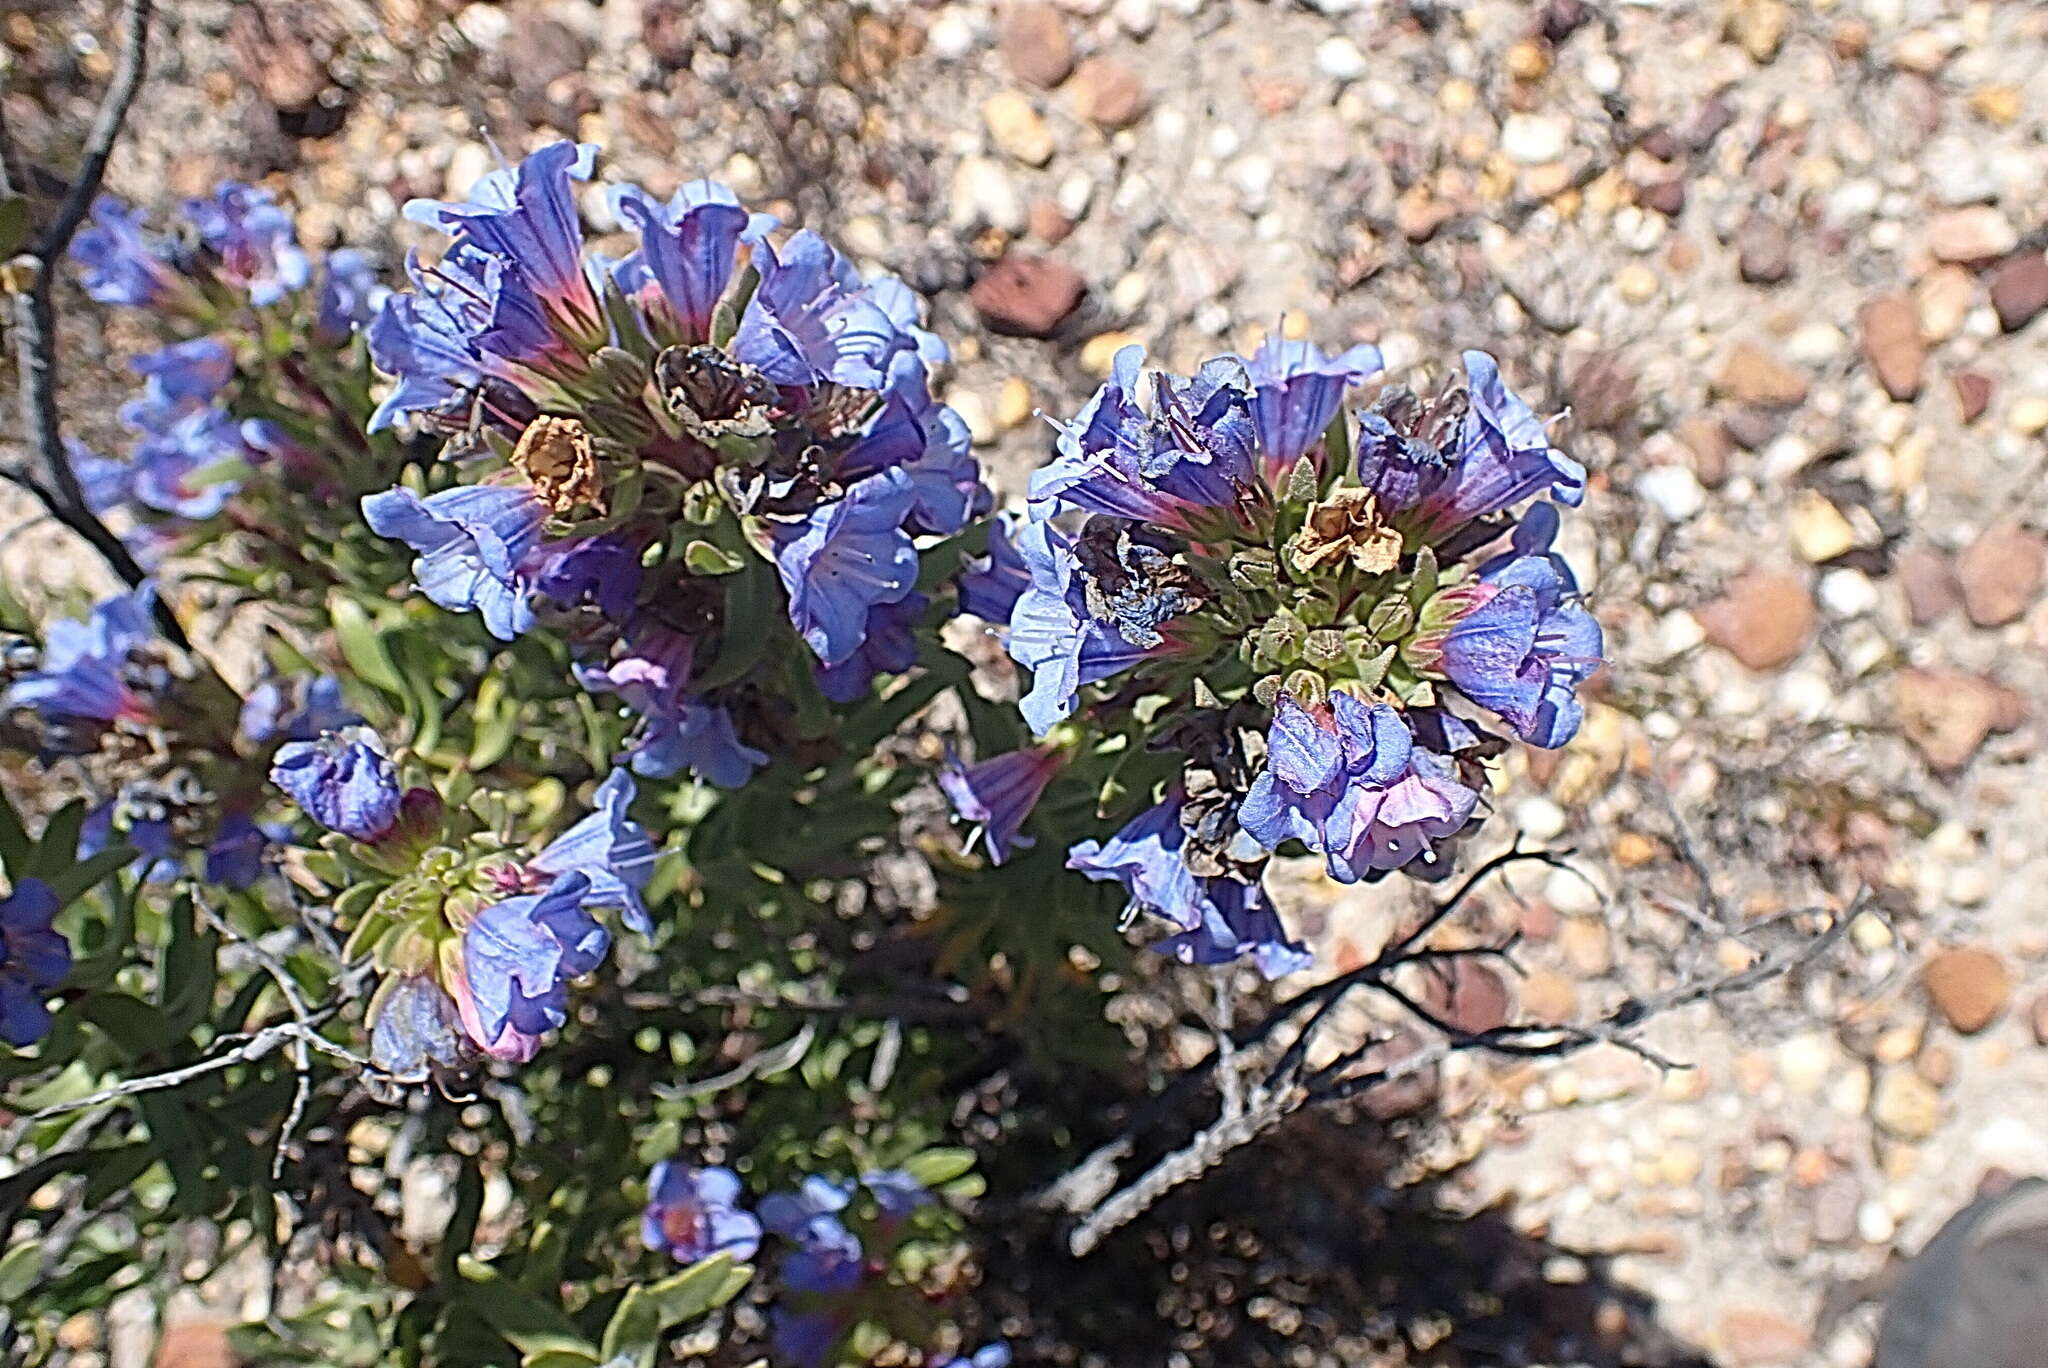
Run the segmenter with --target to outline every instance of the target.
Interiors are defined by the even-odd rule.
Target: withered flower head
[[[511,455],[511,464],[531,482],[536,497],[552,514],[565,515],[575,508],[587,506],[601,513],[605,511],[606,495],[590,433],[578,419],[543,415],[524,430]]]
[[[1375,494],[1360,488],[1339,488],[1327,500],[1310,508],[1303,527],[1286,549],[1297,570],[1307,572],[1348,558],[1365,573],[1383,573],[1396,567],[1402,547],[1402,536],[1380,519]]]

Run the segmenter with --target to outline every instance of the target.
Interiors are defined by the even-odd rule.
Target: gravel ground
[[[1647,1039],[1691,1069],[1668,1073],[1614,1049],[1555,1064],[1457,1064],[1427,1141],[1386,1166],[1439,1208],[1466,1213],[1474,1267],[1578,1308],[1567,1326],[1429,1337],[1425,1316],[1380,1324],[1369,1248],[1338,1243],[1356,1279],[1307,1317],[1248,1311],[1276,1340],[1203,1334],[1174,1341],[1177,1362],[1702,1362],[1739,1368],[1867,1363],[1876,1319],[1857,1303],[1994,1171],[2048,1173],[2048,828],[2039,819],[2048,606],[2042,599],[2048,370],[2048,12],[2034,5],[1884,0],[1395,5],[1361,0],[1075,0],[1007,5],[625,0],[456,5],[445,0],[169,1],[161,60],[110,183],[146,202],[258,177],[290,199],[311,242],[402,248],[405,197],[460,193],[494,158],[564,132],[605,144],[604,174],[667,190],[715,174],[924,289],[959,358],[950,385],[1000,489],[1015,495],[1047,446],[1033,411],[1071,412],[1129,339],[1183,368],[1277,328],[1329,344],[1376,341],[1397,377],[1434,376],[1461,345],[1488,345],[1538,406],[1571,409],[1567,442],[1596,475],[1568,549],[1609,628],[1613,662],[1584,732],[1565,753],[1511,762],[1498,801],[1508,828],[1579,850],[1575,869],[1490,890],[1485,921],[1523,934],[1522,976],[1478,1014],[1570,1019],[1692,976],[1735,972],[1797,933],[1799,908],[1865,909],[1826,963],[1743,998],[1662,1019]],[[101,2],[19,6],[4,30],[18,79],[5,114],[31,155],[60,163],[105,62]],[[1375,950],[1408,895],[1329,886],[1301,870],[1288,909],[1336,963]],[[68,334],[82,435],[110,408],[104,359],[128,340],[85,317]],[[1320,1119],[1271,1140],[1259,1171],[1357,1173]],[[30,526],[0,544],[10,583],[48,584],[54,533]],[[1168,1213],[1199,1232],[1229,1214],[1222,1188]]]

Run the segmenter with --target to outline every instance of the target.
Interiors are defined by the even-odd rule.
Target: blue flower
[[[132,462],[132,488],[134,499],[148,507],[194,521],[216,516],[240,486],[240,475],[246,471],[249,453],[238,422],[221,409],[208,407],[189,410],[162,431],[146,435],[136,446]]]
[[[17,1048],[33,1044],[49,1031],[51,1018],[45,1001],[70,973],[73,953],[66,939],[54,929],[54,919],[61,906],[52,887],[38,878],[26,877],[17,880],[11,893],[0,901],[0,1039]]]
[[[566,1023],[568,982],[601,965],[610,946],[610,935],[583,907],[591,885],[585,874],[573,872],[558,878],[545,893],[514,896],[485,908],[465,930],[461,943],[462,973],[455,998],[467,1032],[487,1054],[517,1062],[531,1058],[540,1036]]]
[[[270,192],[229,181],[218,186],[210,199],[190,199],[183,206],[202,243],[218,261],[221,278],[247,291],[253,305],[267,307],[310,281],[310,265],[307,255],[297,245],[290,215],[276,205]]]
[[[918,661],[918,645],[915,630],[923,621],[931,601],[923,594],[913,593],[898,601],[871,606],[861,643],[851,655],[834,665],[815,664],[814,675],[822,693],[836,703],[851,704],[866,697],[875,676],[899,674],[912,668]]]
[[[1241,363],[1229,357],[1212,360],[1192,379],[1154,373],[1154,402],[1150,412],[1137,401],[1143,350],[1130,345],[1117,353],[1111,376],[1072,423],[1058,424],[1057,458],[1032,476],[1029,501],[1034,518],[1043,519],[1064,507],[1178,527],[1200,509],[1232,509],[1260,486],[1253,453],[1258,439],[1250,405],[1249,381]]]
[[[137,356],[130,361],[130,368],[145,377],[146,394],[156,403],[170,406],[207,403],[217,396],[234,374],[234,356],[229,346],[215,337],[199,337]]]
[[[820,1311],[797,1313],[778,1307],[772,1312],[773,1344],[779,1354],[801,1368],[823,1368],[830,1352],[845,1330],[840,1318],[832,1313]]]
[[[546,511],[527,488],[459,486],[422,498],[403,486],[367,496],[361,501],[366,521],[381,536],[405,541],[420,553],[412,565],[420,588],[432,601],[452,611],[479,611],[489,632],[501,640],[513,640],[533,625],[534,617],[520,563],[539,544]]]
[[[628,926],[644,935],[652,932],[652,925],[641,895],[653,871],[656,852],[645,828],[627,814],[636,792],[633,780],[626,771],[614,769],[596,789],[594,810],[548,845],[525,866],[530,873],[559,877],[575,872],[589,880],[584,907],[618,906]]]
[[[1464,695],[1506,720],[1521,738],[1545,749],[1564,745],[1576,733],[1584,710],[1576,695],[1577,686],[1600,667],[1604,642],[1599,622],[1577,602],[1577,586],[1560,559],[1547,555],[1523,555],[1489,568],[1473,592],[1474,604],[1443,634],[1439,668]]]
[[[353,248],[341,248],[327,254],[316,309],[314,332],[317,340],[328,346],[341,346],[376,316],[391,292],[378,281],[374,263],[368,254]]]
[[[732,279],[741,243],[758,237],[750,234],[751,217],[723,187],[704,180],[685,184],[665,205],[635,185],[613,186],[609,193],[613,214],[639,234],[642,247],[615,267],[615,279],[649,309],[650,316],[673,320],[672,335],[661,339],[672,344],[701,344],[710,341],[712,316]],[[631,288],[642,272],[655,288],[653,292]]]
[[[407,975],[389,980],[373,1001],[370,1011],[371,1041],[370,1059],[374,1067],[400,1083],[425,1082],[436,1069],[459,1069],[471,1054],[455,1002],[434,978],[422,975]]]
[[[305,741],[363,720],[344,703],[340,682],[332,676],[299,674],[288,679],[266,678],[253,686],[245,699],[238,718],[238,733],[259,747],[277,739]]]
[[[952,758],[939,778],[940,786],[960,819],[977,825],[978,833],[985,835],[992,864],[1001,865],[1015,851],[1027,848],[1035,842],[1017,833],[1065,759],[1064,749],[1056,746],[1036,746],[1009,752],[965,768]]]
[[[936,1362],[931,1368],[1008,1368],[1012,1361],[1012,1351],[1007,1342],[997,1341],[981,1347],[964,1357],[955,1356]]]
[[[204,875],[207,882],[231,889],[244,889],[254,884],[264,871],[263,859],[269,837],[247,813],[230,813],[223,817],[219,827],[204,851]]]
[[[632,614],[643,575],[642,557],[649,539],[644,532],[623,531],[546,543],[533,554],[526,567],[535,590],[568,609],[591,601],[606,619],[622,623]]]
[[[399,817],[402,794],[395,769],[373,730],[355,725],[313,740],[289,742],[278,749],[270,773],[271,781],[292,798],[321,826],[359,841],[372,842],[390,830]]]
[[[1408,400],[1397,412],[1362,414],[1357,443],[1357,463],[1360,482],[1375,494],[1381,513],[1433,540],[1448,539],[1477,520],[1543,493],[1573,507],[1583,499],[1585,468],[1549,444],[1544,425],[1528,404],[1507,389],[1492,356],[1470,350],[1462,355],[1466,371],[1465,405],[1454,432],[1447,427],[1453,410],[1441,402],[1424,406]]]
[[[901,350],[891,360],[886,402],[856,443],[839,457],[836,468],[840,480],[850,482],[889,468],[901,469],[911,482],[914,495],[908,522],[912,531],[950,536],[988,506],[992,496],[980,478],[980,465],[971,455],[971,435],[957,411],[930,398],[924,364],[913,351]]]
[[[101,195],[92,205],[91,222],[76,235],[70,249],[71,258],[81,267],[82,285],[89,297],[98,302],[140,308],[157,306],[189,289],[174,269],[169,242],[142,230],[140,216],[114,197]]]
[[[984,555],[964,557],[957,578],[960,611],[998,627],[1009,624],[1019,599],[1031,584],[1031,570],[1016,543],[1023,523],[1019,515],[1005,510],[989,524],[987,551]]]
[[[656,1164],[649,1178],[650,1198],[642,1219],[642,1242],[651,1250],[666,1253],[681,1263],[690,1264],[724,1253],[739,1262],[752,1258],[758,1249],[762,1228],[760,1221],[738,1205],[742,1189],[738,1176],[725,1167],[690,1168],[669,1160]]]
[[[1201,928],[1210,897],[1201,880],[1189,869],[1182,854],[1188,836],[1182,821],[1184,794],[1177,787],[1163,800],[1134,818],[1106,842],[1084,841],[1070,848],[1067,866],[1092,880],[1120,882],[1128,895],[1128,910],[1154,912],[1189,932]]]
[[[546,373],[566,363],[571,351],[545,318],[539,301],[504,262],[460,240],[431,268],[421,267],[416,252],[408,256],[407,271],[413,290],[390,295],[367,327],[372,361],[399,382],[374,411],[367,430],[382,431],[403,415],[439,412],[466,419],[470,404],[479,400],[505,402],[509,386],[490,387],[486,381],[518,378],[521,365]],[[514,430],[524,427],[531,413],[497,412],[485,401],[483,416]]]
[[[486,173],[473,185],[468,202],[411,200],[402,209],[407,218],[439,228],[502,261],[538,299],[550,318],[570,337],[600,345],[609,336],[582,259],[582,232],[572,183],[590,178],[597,146],[560,141],[537,150],[515,166]]]
[[[707,782],[722,788],[741,788],[769,756],[740,742],[729,713],[722,707],[686,693],[695,652],[695,639],[662,627],[640,625],[631,631],[626,652],[607,666],[578,666],[578,679],[589,691],[616,693],[643,721],[629,761],[633,772],[649,778],[667,778],[688,769]]]
[[[168,682],[168,676],[139,659],[139,653],[156,641],[153,586],[146,582],[130,593],[101,601],[86,621],[66,620],[52,624],[46,634],[39,669],[19,676],[4,695],[7,706],[33,708],[45,722],[63,725],[85,722],[111,723],[122,720],[145,724],[154,715],[154,694]]]
[[[1042,736],[1073,712],[1080,687],[1111,677],[1159,653],[1167,645],[1135,646],[1113,627],[1092,617],[1071,543],[1048,524],[1033,521],[1020,530],[1016,545],[1030,573],[1030,584],[1013,605],[1006,645],[1011,657],[1032,671],[1032,686],[1018,706],[1035,733]]]
[[[929,1188],[906,1171],[898,1169],[866,1171],[861,1176],[861,1183],[875,1198],[886,1218],[900,1220],[918,1208],[934,1201]]]
[[[902,525],[915,495],[909,477],[892,468],[857,482],[840,499],[818,506],[801,525],[781,531],[775,551],[775,562],[789,596],[790,620],[818,658],[828,666],[846,661],[865,640],[869,609],[878,604],[897,602],[912,593],[919,569],[916,548]]]
[[[773,1193],[760,1202],[759,1213],[763,1226],[796,1246],[781,1264],[784,1285],[796,1291],[817,1294],[844,1293],[859,1285],[863,1275],[862,1246],[857,1236],[845,1226],[838,1214],[849,1205],[854,1186],[815,1175],[805,1178],[796,1193]]]
[[[1475,812],[1481,794],[1464,781],[1454,758],[1421,743],[1411,747],[1405,769],[1385,786],[1355,785],[1348,789],[1326,828],[1329,838],[1326,860],[1332,877],[1348,884],[1421,862],[1423,870],[1409,870],[1425,878],[1445,867],[1434,846],[1463,832]]]
[[[1240,808],[1239,821],[1244,830],[1266,850],[1275,850],[1290,837],[1327,856],[1332,876],[1341,877],[1349,820],[1356,808],[1346,803],[1354,793],[1381,791],[1404,773],[1414,744],[1396,709],[1384,703],[1368,703],[1341,691],[1332,696],[1327,709],[1312,713],[1286,692],[1277,697],[1267,739],[1267,768],[1255,779]]]
[[[1319,448],[1324,433],[1340,407],[1346,390],[1381,370],[1382,361],[1378,348],[1361,344],[1330,358],[1311,342],[1268,338],[1245,366],[1253,386],[1252,413],[1259,434],[1261,463],[1269,481],[1277,482],[1304,455]]]
[[[761,280],[741,318],[731,346],[734,357],[780,385],[805,386],[827,381],[872,391],[885,388],[890,358],[905,341],[888,311],[869,294],[850,264],[818,234],[802,229],[778,250],[765,242],[754,247],[753,260]]]
[[[1217,965],[1250,958],[1267,980],[1308,969],[1314,958],[1301,944],[1290,939],[1278,914],[1262,884],[1248,884],[1226,878],[1203,879],[1204,896],[1201,924],[1152,945],[1151,949],[1190,964]]]

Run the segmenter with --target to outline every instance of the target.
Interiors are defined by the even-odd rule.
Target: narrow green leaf
[[[77,861],[79,833],[87,815],[87,804],[82,798],[67,804],[49,818],[28,864],[27,873],[53,883]]]
[[[564,1312],[503,1278],[491,1265],[466,1254],[457,1255],[456,1266],[465,1284],[458,1298],[525,1356],[529,1365],[542,1355],[561,1354],[594,1364],[600,1361],[598,1354]]]
[[[125,867],[135,859],[138,853],[134,848],[126,845],[117,845],[101,851],[47,880],[62,905],[68,905],[93,887]]]
[[[752,1266],[734,1264],[730,1256],[721,1254],[697,1263],[679,1273],[655,1283],[634,1286],[626,1292],[606,1328],[599,1353],[608,1366],[622,1356],[640,1368],[652,1367],[661,1341],[671,1328],[698,1318],[737,1295],[752,1277]]]
[[[27,873],[27,863],[34,847],[15,809],[4,793],[0,791],[0,868],[4,868],[12,882]]]
[[[934,1148],[920,1153],[905,1161],[902,1167],[910,1176],[927,1187],[934,1187],[951,1181],[969,1172],[975,1166],[975,1155],[965,1148]]]
[[[37,1242],[23,1242],[0,1256],[0,1305],[17,1305],[31,1291],[39,1277],[42,1248]]]
[[[338,592],[329,598],[329,617],[344,656],[357,677],[389,694],[401,698],[407,695],[405,685],[384,643],[381,629],[374,624],[360,603]]]
[[[9,195],[0,199],[0,259],[11,258],[22,251],[28,240],[30,227],[27,200],[21,195]]]

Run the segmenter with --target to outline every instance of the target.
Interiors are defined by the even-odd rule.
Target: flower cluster
[[[333,680],[304,676],[267,679],[241,704],[220,680],[158,635],[155,586],[149,583],[96,605],[86,619],[52,623],[40,649],[9,665],[0,707],[18,711],[46,763],[63,756],[82,760],[102,797],[80,829],[81,855],[121,843],[136,849],[144,876],[169,877],[182,869],[186,852],[200,851],[206,879],[229,888],[245,888],[260,876],[272,837],[258,821],[267,756],[279,740],[311,726],[334,726],[351,720]]]
[[[575,186],[593,173],[595,148],[562,142],[481,178],[466,202],[412,201],[405,213],[451,237],[438,262],[409,261],[410,289],[387,300],[368,330],[373,358],[396,382],[372,419],[373,430],[402,421],[448,438],[443,463],[362,503],[372,530],[411,546],[419,590],[448,610],[477,613],[493,636],[511,641],[547,615],[579,646],[578,681],[624,706],[639,723],[628,763],[643,777],[691,773],[718,786],[737,786],[790,739],[790,696],[852,702],[866,695],[876,675],[909,669],[930,601],[918,591],[920,538],[955,534],[987,504],[963,420],[932,397],[930,370],[947,352],[919,323],[915,297],[894,279],[862,280],[847,259],[811,231],[781,235],[774,219],[745,211],[726,187],[697,180],[663,201],[632,185],[610,186],[611,209],[638,244],[616,262],[585,252]],[[779,608],[791,631],[777,634],[767,616]]]
[[[615,770],[593,792],[593,811],[546,844],[510,842],[476,810],[451,809],[432,788],[402,785],[398,766],[370,728],[352,726],[277,748],[271,780],[335,837],[321,870],[348,887],[352,955],[366,952],[385,975],[369,1009],[373,1063],[396,1082],[418,1082],[458,1070],[478,1054],[518,1063],[532,1059],[544,1035],[567,1021],[569,983],[598,969],[609,952],[612,934],[593,913],[609,912],[643,935],[653,929],[641,896],[657,855],[646,830],[627,813],[636,793],[631,775]]]
[[[804,1178],[794,1190],[771,1193],[751,1213],[741,1205],[742,1187],[738,1176],[725,1167],[690,1168],[664,1161],[651,1173],[649,1202],[642,1217],[643,1243],[686,1264],[725,1253],[740,1261],[754,1257],[765,1234],[776,1238],[782,1250],[777,1272],[780,1296],[774,1315],[774,1343],[779,1356],[804,1368],[823,1368],[857,1324],[880,1310],[891,1289],[887,1275],[897,1251],[911,1235],[909,1218],[934,1202],[933,1193],[911,1173],[900,1168],[863,1172],[858,1183],[816,1175]],[[1010,1359],[1006,1344],[984,1346],[970,1357],[935,1360],[980,1368],[1002,1368]]]
[[[948,773],[942,784],[960,816],[983,825],[1000,862],[1052,773],[1095,732],[1179,757],[1147,808],[1106,840],[1073,845],[1067,864],[1091,879],[1121,884],[1132,908],[1161,916],[1175,929],[1159,948],[1198,964],[1250,958],[1270,975],[1306,966],[1261,885],[1268,857],[1296,847],[1321,856],[1330,877],[1347,884],[1400,871],[1430,879],[1447,870],[1447,847],[1482,818],[1485,761],[1508,744],[1488,726],[1543,748],[1565,744],[1581,720],[1577,689],[1601,663],[1602,635],[1554,544],[1561,506],[1580,502],[1585,471],[1550,444],[1544,422],[1504,385],[1494,358],[1474,351],[1432,399],[1389,385],[1354,419],[1343,411],[1347,391],[1379,372],[1378,353],[1362,346],[1332,358],[1309,343],[1273,341],[1250,358],[1220,357],[1192,377],[1142,373],[1137,347],[1118,354],[1112,376],[1074,421],[1060,425],[1057,458],[1033,477],[1027,517],[996,528],[988,555],[963,568],[962,602],[996,627],[1032,681],[1020,707],[1043,744]],[[1482,724],[1452,709],[1460,697],[1492,716]]]
[[[124,508],[136,522],[127,539],[145,565],[188,543],[196,525],[219,519],[246,482],[258,476],[312,504],[331,503],[352,489],[367,454],[358,421],[348,417],[352,363],[342,354],[384,299],[368,256],[347,248],[330,253],[318,264],[298,245],[290,218],[265,190],[225,182],[208,198],[188,200],[172,233],[152,233],[119,200],[102,196],[70,250],[84,288],[96,300],[146,311],[156,323],[188,336],[130,361],[143,382],[141,392],[119,410],[135,441],[127,457],[102,456],[73,441],[68,454],[94,512]]]

